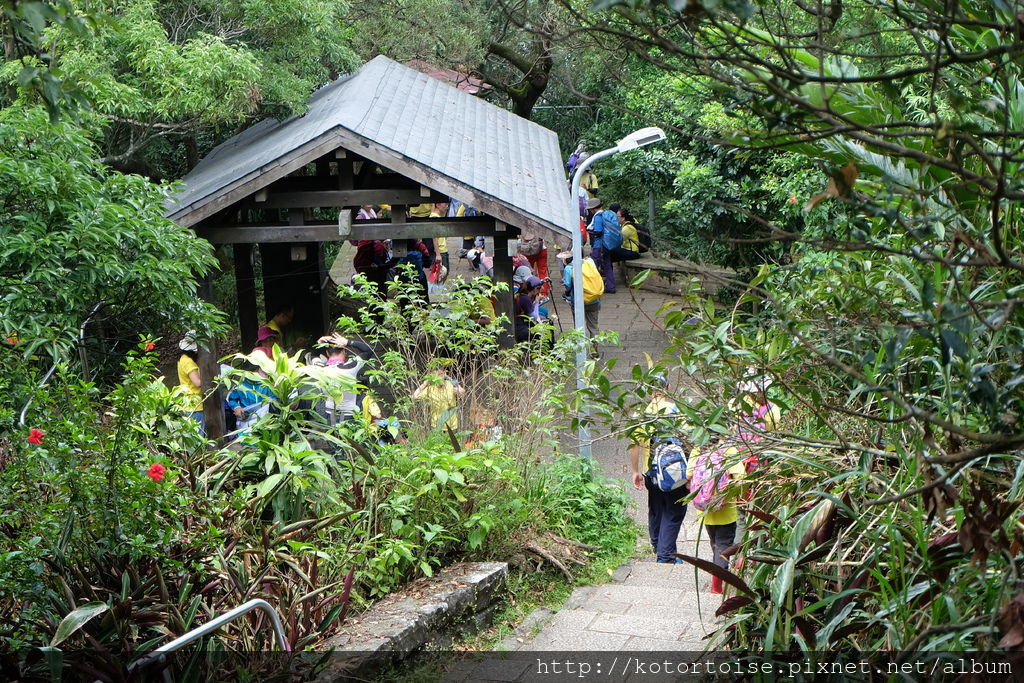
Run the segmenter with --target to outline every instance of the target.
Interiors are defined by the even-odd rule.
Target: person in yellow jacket
[[[697,448],[692,449],[687,460],[687,478],[690,482],[691,492],[695,492],[693,479],[698,466],[698,460],[702,454],[709,454],[718,451],[721,456],[721,464],[729,474],[729,482],[724,492],[724,499],[713,509],[708,509],[698,513],[701,517],[708,536],[712,551],[712,562],[718,566],[728,570],[728,559],[721,554],[724,550],[734,544],[737,529],[738,513],[737,503],[742,493],[742,480],[747,472],[739,447],[727,443],[718,446],[710,445],[703,449]],[[712,575],[710,593],[720,595],[723,591],[723,580]]]
[[[412,396],[414,401],[421,401],[426,404],[430,429],[440,428],[446,426],[454,432],[459,430],[459,422],[457,409],[458,403],[458,398],[465,395],[465,389],[455,380],[450,377],[441,369],[434,369],[415,391]],[[441,422],[447,413],[447,419]]]
[[[197,363],[198,353],[198,345],[195,338],[196,333],[190,330],[179,342],[180,355],[177,364],[178,383],[186,400],[186,413],[190,419],[198,423],[200,434],[205,435],[206,422],[204,408],[199,367]]]

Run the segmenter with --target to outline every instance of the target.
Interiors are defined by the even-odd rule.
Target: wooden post
[[[205,344],[200,344],[198,352],[198,365],[202,385],[201,390],[204,400],[203,405],[205,416],[207,438],[214,440],[219,443],[223,438],[225,432],[224,401],[222,390],[214,381],[219,372],[219,365],[217,361],[215,341],[211,341],[212,349]],[[199,297],[210,304],[213,299],[213,273],[208,273],[201,281],[199,285]]]
[[[653,235],[655,224],[655,193],[653,189],[650,189],[648,195],[648,223],[647,228],[653,238]]]
[[[249,353],[255,345],[257,332],[259,325],[259,312],[257,306],[257,297],[254,273],[252,265],[252,243],[233,244],[234,267],[236,282],[236,292],[238,304],[239,327],[241,339],[241,353]]]
[[[495,313],[499,316],[504,315],[509,322],[499,339],[500,345],[504,348],[511,347],[515,340],[514,329],[512,283],[513,268],[508,246],[508,239],[504,222],[495,221],[496,233],[494,239],[493,261],[494,283],[505,283],[508,287],[507,291],[498,293],[496,297]]]

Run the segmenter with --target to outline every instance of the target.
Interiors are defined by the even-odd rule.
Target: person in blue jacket
[[[596,198],[588,201],[588,208],[593,211],[591,222],[587,227],[592,247],[591,256],[598,268],[604,280],[606,294],[615,293],[616,288],[611,258],[611,250],[621,246],[621,234],[617,217],[613,211],[601,209],[601,200]],[[617,240],[619,244],[608,244],[611,239]]]
[[[246,378],[229,393],[226,402],[236,419],[236,430],[239,435],[250,430],[257,420],[267,414],[276,397],[270,389],[261,382]]]

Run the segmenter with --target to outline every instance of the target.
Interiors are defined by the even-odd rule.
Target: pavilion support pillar
[[[275,309],[284,304],[291,304],[294,309],[295,317],[290,330],[285,330],[286,339],[300,335],[309,339],[315,339],[325,332],[321,285],[320,246],[319,242],[260,243],[260,253],[262,261],[266,314],[268,318],[273,315]],[[289,209],[289,225],[299,227],[305,225],[305,210],[301,208]]]
[[[205,417],[207,438],[220,442],[225,434],[224,402],[223,391],[215,381],[219,371],[218,355],[214,341],[214,348],[208,348],[205,343],[199,345],[197,365],[198,364],[201,381],[201,391],[204,398],[203,406]],[[208,303],[213,304],[213,274],[208,272],[199,283],[199,298]]]
[[[508,246],[508,239],[504,223],[496,221],[493,255],[493,270],[495,283],[503,283],[509,288],[505,291],[496,293],[495,312],[499,317],[503,315],[509,320],[499,338],[500,347],[507,348],[512,346],[515,341],[514,328],[514,313],[512,285],[513,268]]]
[[[252,265],[252,244],[243,243],[233,245],[233,253],[237,300],[242,353],[249,353],[255,345],[257,332],[260,324],[254,273]]]

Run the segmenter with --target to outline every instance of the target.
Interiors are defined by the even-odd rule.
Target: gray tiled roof
[[[514,226],[547,228],[563,235],[579,223],[571,204],[556,133],[382,56],[313,94],[307,113],[280,121],[264,120],[217,147],[183,179],[184,189],[173,198],[167,214],[184,225],[191,225],[205,214],[200,209],[233,191],[251,194],[294,168],[304,153],[326,154],[336,139],[338,144],[390,168],[388,161],[404,163],[401,172],[421,184],[448,194]]]

